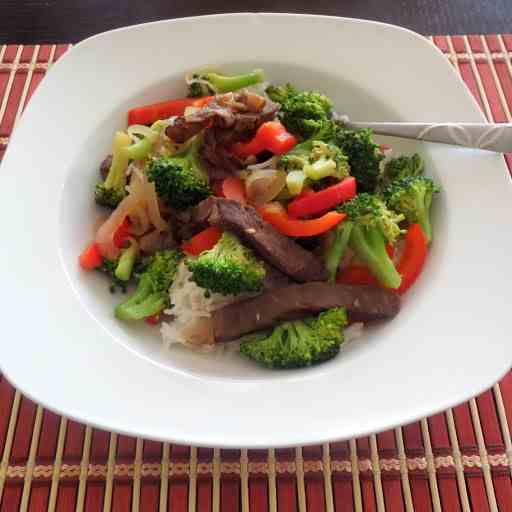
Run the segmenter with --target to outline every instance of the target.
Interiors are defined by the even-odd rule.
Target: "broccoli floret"
[[[202,143],[202,135],[198,134],[191,142],[184,152],[176,155],[156,158],[151,161],[148,171],[149,181],[154,182],[158,196],[169,206],[177,210],[183,210],[200,202],[211,194],[208,182],[208,174],[201,161],[199,154],[199,149]]]
[[[420,223],[429,244],[432,239],[432,231],[430,217],[430,211],[433,195],[434,193],[438,193],[440,189],[431,178],[420,176],[410,176],[408,177],[394,181],[387,186],[383,194],[388,206],[397,212],[404,215],[408,223]]]
[[[344,308],[334,308],[319,314],[315,317],[284,323],[275,328],[270,332],[252,334],[242,338],[240,348],[241,353],[261,364],[270,368],[294,368],[307,366],[331,359],[339,352],[340,346],[344,340],[343,330],[347,323],[347,316]]]
[[[336,133],[334,142],[343,152],[347,156],[351,174],[357,180],[358,191],[363,192],[374,192],[376,187],[380,171],[380,163],[384,156],[381,152],[378,145],[372,140],[372,131],[368,129],[354,131],[339,127]]]
[[[280,166],[287,170],[303,170],[306,176],[316,181],[328,177],[334,177],[340,180],[349,175],[349,170],[348,159],[338,147],[333,144],[321,140],[309,139],[308,140],[295,146],[291,151],[281,157],[280,162]]]
[[[112,162],[105,181],[96,185],[95,192],[95,202],[106,207],[114,209],[120,203],[127,193],[125,189],[127,182],[126,173],[129,161],[129,157],[125,149],[132,143],[130,136],[123,132],[116,132],[113,143]]]
[[[264,80],[264,73],[262,69],[257,69],[249,73],[229,76],[211,72],[203,73],[196,73],[192,75],[188,82],[189,88],[189,97],[197,97],[223,93],[234,91],[260,83]]]
[[[281,86],[277,86],[269,85],[265,91],[272,101],[282,104],[287,100],[293,96],[296,96],[300,91],[295,88],[289,83]]]
[[[140,273],[137,275],[138,283],[136,290],[126,301],[118,305],[115,309],[115,313],[116,317],[122,320],[139,320],[159,313],[170,305],[169,295],[168,291],[175,277],[178,265],[182,257],[182,252],[175,250],[163,250],[156,253],[147,260],[139,270]]]
[[[339,266],[348,246],[353,225],[352,221],[344,221],[337,225],[334,231],[334,238],[325,256],[325,262],[328,275],[328,282],[335,282]]]
[[[424,169],[424,162],[418,154],[414,154],[411,156],[402,156],[392,159],[388,162],[386,164],[379,180],[379,185],[382,190],[392,182],[392,181],[399,180],[409,177],[419,176],[423,175]]]
[[[294,180],[287,180],[288,185],[298,183],[297,187],[288,186],[291,194],[296,195],[300,193],[306,180],[317,182],[326,178],[332,177],[336,179],[341,180],[349,175],[350,170],[347,157],[344,154],[335,144],[321,140],[317,140],[316,136],[297,145],[289,152],[280,158],[279,165],[290,173],[287,175]],[[296,176],[297,171],[302,172],[303,176]]]
[[[401,285],[401,277],[386,251],[387,242],[393,244],[402,232],[398,224],[404,219],[403,215],[395,213],[387,208],[385,203],[377,196],[366,193],[360,193],[352,200],[341,205],[339,209],[347,214],[347,220],[351,221],[353,225],[350,235],[349,245],[359,259],[365,263],[373,274],[383,286],[395,289]]]
[[[333,144],[315,140],[311,152],[310,163],[306,165],[303,169],[307,177],[315,181],[328,177],[333,177],[340,180],[348,176],[350,170],[347,156],[343,153],[341,149]]]
[[[261,290],[266,273],[264,265],[258,261],[251,250],[243,245],[235,235],[225,232],[213,248],[200,254],[197,258],[187,258],[186,263],[192,274],[192,279],[201,287],[209,291],[229,295],[236,295],[243,292],[256,292]]]
[[[266,89],[267,95],[273,100],[278,102],[282,105],[279,113],[279,117],[288,130],[305,138],[308,138],[312,136],[330,122],[332,115],[332,111],[333,105],[331,100],[326,96],[316,91],[305,91],[299,92],[289,84],[280,87],[270,86]]]

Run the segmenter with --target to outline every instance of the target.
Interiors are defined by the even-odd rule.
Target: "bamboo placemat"
[[[0,512],[26,511],[137,511],[170,510],[174,512],[213,511],[241,512],[336,511],[505,511],[512,510],[512,443],[510,433],[512,422],[512,371],[502,381],[478,397],[445,412],[393,430],[363,438],[311,447],[272,450],[218,450],[175,445],[128,437],[95,429],[53,414],[25,398],[0,375]],[[512,35],[468,36],[437,36],[431,39],[454,65],[489,119],[498,122],[512,122]],[[67,45],[20,46],[0,46],[0,160],[9,141],[9,135],[31,95],[50,66],[68,49]],[[512,170],[512,155],[506,155],[507,163]]]

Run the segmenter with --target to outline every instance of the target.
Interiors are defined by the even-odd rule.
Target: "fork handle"
[[[402,123],[370,122],[347,122],[346,127],[353,129],[371,128],[376,134],[387,135],[430,142],[436,142],[492,151],[500,153],[507,153],[512,152],[512,123],[495,124],[483,123]]]

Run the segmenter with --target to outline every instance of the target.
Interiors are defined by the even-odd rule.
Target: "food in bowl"
[[[188,97],[135,108],[128,112],[128,127],[113,134],[112,152],[100,165],[101,178],[94,191],[95,202],[107,213],[93,240],[78,258],[84,270],[99,270],[109,277],[111,292],[126,292],[113,312],[120,321],[159,324],[165,345],[179,343],[194,349],[209,350],[234,340],[243,355],[269,368],[298,368],[334,358],[344,340],[358,334],[362,323],[393,318],[400,309],[400,295],[407,291],[419,276],[433,238],[430,217],[432,198],[440,189],[425,173],[420,155],[391,157],[391,148],[375,144],[370,130],[347,130],[328,97],[317,91],[301,91],[288,84],[275,86],[265,82],[262,69],[234,76],[205,71],[187,76]]]

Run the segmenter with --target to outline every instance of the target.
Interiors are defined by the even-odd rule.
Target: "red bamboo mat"
[[[138,511],[170,510],[174,512],[213,511],[242,512],[337,511],[508,511],[512,510],[512,443],[510,433],[512,422],[512,371],[503,380],[481,395],[459,406],[415,423],[369,437],[311,447],[271,450],[219,450],[190,447],[133,438],[92,428],[53,414],[25,398],[0,375],[0,512],[25,511]],[[455,67],[489,119],[498,122],[512,122],[512,35],[468,36],[437,36],[432,39]],[[0,161],[9,141],[9,135],[31,95],[50,66],[68,50],[68,45],[20,46],[0,46]],[[507,163],[512,170],[512,155],[506,155]]]

